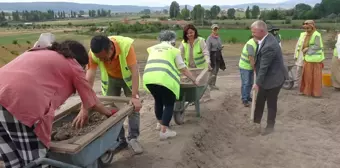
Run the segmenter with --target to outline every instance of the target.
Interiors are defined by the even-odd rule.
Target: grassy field
[[[246,43],[251,35],[251,31],[250,30],[238,29],[221,29],[219,32],[221,38],[224,43]],[[291,30],[286,29],[288,30],[280,30],[280,33],[284,41],[285,40],[293,40],[298,38],[302,30],[297,30],[289,29]],[[127,36],[138,38],[156,39],[158,35],[158,33],[150,33],[148,34],[124,34]],[[209,29],[199,29],[198,32],[201,37],[206,38],[211,34],[211,30]],[[176,30],[177,38],[182,39],[183,34],[183,30],[178,30],[177,32]]]

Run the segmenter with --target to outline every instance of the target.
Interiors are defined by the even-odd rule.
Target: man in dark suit
[[[283,84],[285,80],[288,76],[288,73],[284,65],[282,51],[278,42],[274,36],[268,32],[266,23],[260,20],[254,22],[251,26],[252,35],[258,40],[258,47],[255,56],[256,84],[254,82],[253,88],[258,92],[257,97],[254,114],[255,133],[261,133],[261,129],[260,125],[263,114],[265,102],[267,101],[268,114],[267,119],[267,125],[265,129],[262,133],[262,135],[266,135],[273,132],[274,128],[277,110],[277,105],[278,95]]]

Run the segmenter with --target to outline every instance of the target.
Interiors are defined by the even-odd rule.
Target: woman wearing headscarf
[[[340,35],[339,33],[336,37],[337,42],[336,42],[333,54],[331,70],[332,86],[338,90],[340,90],[340,53]]]
[[[305,39],[299,43],[298,47],[301,48],[304,58],[304,62],[300,90],[301,94],[309,96],[317,97],[321,97],[322,93],[322,71],[323,65],[322,61],[325,59],[323,49],[323,44],[321,35],[316,29],[314,20],[307,20],[303,23],[303,27],[307,33],[301,34],[300,39]]]
[[[77,91],[82,101],[82,107],[77,117],[74,121],[74,125],[80,126],[84,124],[88,116],[87,109],[93,109],[107,116],[111,116],[112,112],[103,105],[97,98],[95,93],[89,85],[85,77],[85,73],[84,69],[88,62],[88,55],[84,46],[77,41],[69,40],[60,43],[54,42],[54,36],[49,33],[42,34],[32,49],[25,52],[4,66],[0,70],[0,153],[6,168],[23,167],[33,160],[43,157],[45,157],[50,144],[51,138],[52,125],[54,120],[54,111],[61,105],[73,94]]]
[[[204,38],[200,37],[199,36],[197,29],[191,24],[189,24],[184,27],[183,32],[183,40],[180,45],[179,48],[181,52],[181,54],[184,58],[186,66],[190,68],[207,68],[211,69],[209,52],[206,45]],[[209,88],[207,88],[202,98],[203,103],[204,102],[208,101],[212,98],[210,96],[210,92]]]
[[[216,82],[217,76],[219,69],[224,70],[226,69],[226,66],[222,55],[222,51],[223,47],[221,38],[220,38],[218,33],[219,27],[217,24],[214,24],[210,27],[212,28],[212,32],[210,36],[207,38],[206,43],[208,50],[210,54],[212,72],[213,78],[210,83],[210,88],[213,90],[217,90],[220,88],[216,87]]]
[[[147,50],[149,54],[147,62],[145,68],[144,72],[143,79],[144,88],[151,93],[154,98],[155,102],[155,114],[158,121],[156,129],[160,129],[159,135],[161,140],[162,140],[176,136],[176,132],[169,128],[169,124],[172,118],[174,107],[175,101],[179,99],[180,89],[180,73],[181,73],[188,77],[193,83],[197,85],[196,79],[191,73],[186,66],[183,60],[179,49],[175,48],[176,36],[176,32],[167,30],[161,32],[159,36],[160,43],[150,47]]]

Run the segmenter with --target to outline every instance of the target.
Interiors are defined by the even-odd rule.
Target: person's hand
[[[141,101],[139,99],[135,98],[131,98],[131,103],[132,103],[134,107],[136,112],[139,112],[142,107]]]
[[[211,71],[212,70],[211,63],[209,63],[208,66],[208,70]]]
[[[309,48],[307,48],[309,47],[305,48],[301,51],[304,53],[306,53],[307,52]]]
[[[84,109],[80,110],[80,111],[75,119],[73,120],[72,125],[74,127],[78,129],[78,128],[82,128],[88,121],[88,111],[86,110],[82,110]]]
[[[256,91],[256,93],[259,89],[258,85],[256,84],[254,84],[252,89]]]

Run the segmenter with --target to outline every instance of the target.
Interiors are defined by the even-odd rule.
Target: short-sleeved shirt
[[[116,40],[112,39],[111,40],[114,44],[116,51],[114,58],[113,57],[112,61],[104,62],[104,65],[107,71],[109,76],[113,78],[116,78],[123,79],[120,64],[119,57],[121,53],[121,49]],[[126,58],[127,64],[129,66],[131,66],[137,64],[137,60],[135,51],[133,45],[131,45],[130,49]],[[91,52],[89,52],[89,60],[88,69],[93,69],[93,70],[97,69],[98,65],[97,62],[96,64],[92,58]]]

